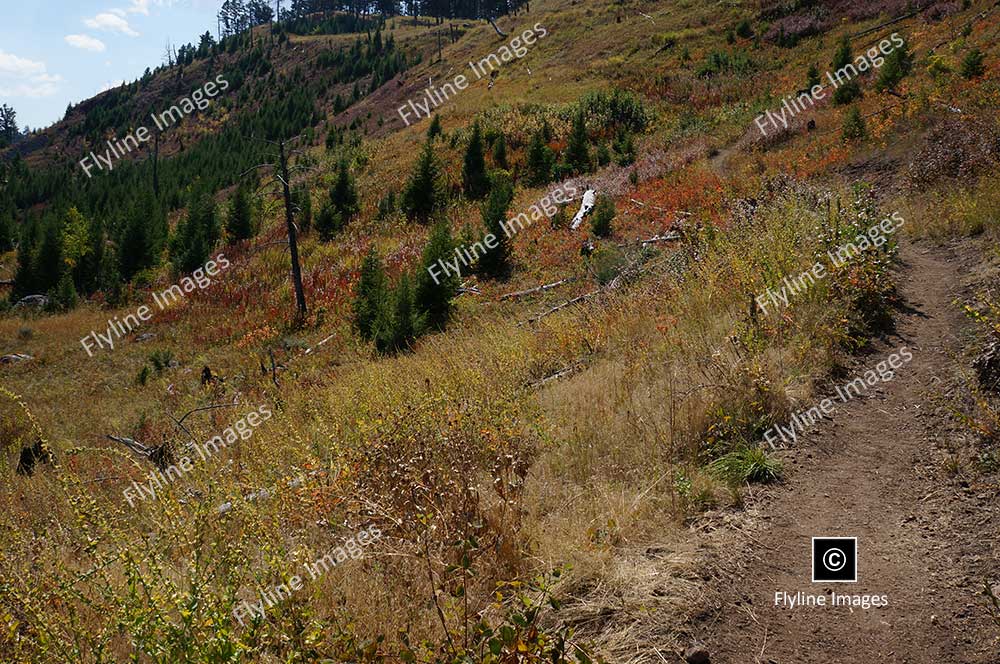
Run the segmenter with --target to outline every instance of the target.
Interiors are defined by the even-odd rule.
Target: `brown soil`
[[[779,487],[759,492],[749,499],[746,527],[738,530],[742,545],[714,558],[714,577],[707,589],[706,608],[689,628],[692,639],[705,645],[713,663],[866,662],[1000,664],[1000,629],[990,622],[982,589],[985,580],[1000,584],[1000,499],[997,484],[946,471],[947,450],[965,435],[952,416],[957,358],[968,326],[955,303],[976,250],[938,249],[907,243],[902,250],[901,292],[905,302],[896,330],[834,383],[842,385],[905,345],[911,350],[914,360],[897,372],[895,380],[879,384],[864,397],[839,405],[831,418],[798,438],[797,448],[784,454],[788,480]],[[858,540],[858,583],[811,583],[811,540],[812,536],[856,536]],[[806,607],[791,609],[775,606],[775,592],[889,595],[888,608]]]

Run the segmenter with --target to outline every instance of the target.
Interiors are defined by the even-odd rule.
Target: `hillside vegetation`
[[[778,481],[788,470],[763,435],[807,403],[873,338],[890,329],[899,301],[894,267],[902,234],[939,241],[971,236],[996,246],[999,170],[997,16],[993,3],[854,3],[734,5],[700,2],[543,0],[495,19],[505,38],[484,20],[339,15],[253,28],[184,53],[184,60],[69,109],[63,121],[9,150],[0,166],[0,279],[13,281],[0,321],[0,355],[25,355],[0,367],[0,660],[16,662],[354,662],[675,661],[700,597],[700,556],[756,484]],[[754,120],[831,68],[846,43],[852,59],[895,33],[905,38],[906,54],[861,77],[852,98],[831,96],[764,137]],[[219,74],[231,84],[208,106],[162,134],[154,177],[153,145],[88,178],[77,162],[113,135],[121,137]],[[755,300],[894,215],[905,221],[899,234],[844,261],[784,305],[762,310]],[[982,443],[960,463],[999,454],[996,397],[978,390],[964,419]],[[409,126],[396,110],[463,72],[471,84]],[[427,269],[492,233],[501,246],[437,283]],[[546,34],[481,79],[469,68],[526,31]],[[997,341],[1000,303],[989,285],[969,308],[984,339]],[[145,304],[153,315],[104,345],[89,344]],[[246,609],[298,576],[302,586],[255,614]],[[588,188],[598,193],[595,209],[575,231],[569,226]],[[509,238],[500,224],[532,209],[547,208]],[[290,237],[301,261],[302,311],[291,276]],[[315,576],[317,559],[361,548]],[[161,308],[158,300],[186,278],[193,286]],[[556,190],[569,192],[570,203],[540,202]],[[46,295],[47,307],[17,304],[29,295]],[[195,272],[222,254],[224,269]]]

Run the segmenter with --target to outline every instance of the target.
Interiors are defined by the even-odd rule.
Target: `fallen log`
[[[543,318],[554,313],[579,302],[584,301],[601,293],[603,291],[600,289],[578,296],[549,309],[542,313],[521,323],[518,324],[518,327],[537,322]]]
[[[487,18],[488,21],[492,26],[497,33],[501,38],[506,38],[507,34],[502,31],[496,24],[493,18]]]
[[[570,277],[556,282],[551,283],[520,291],[506,294],[500,297],[500,301],[502,301],[519,297],[545,291],[576,280],[576,277]]]

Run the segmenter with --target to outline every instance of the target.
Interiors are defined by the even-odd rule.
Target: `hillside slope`
[[[5,167],[0,218],[16,221],[16,246],[0,256],[0,278],[15,281],[0,322],[0,512],[0,661],[264,662],[778,661],[996,662],[1000,609],[988,594],[1000,581],[996,533],[1000,432],[992,347],[1000,340],[996,255],[1000,165],[998,3],[766,3],[755,7],[701,2],[545,0],[495,22],[457,21],[388,17],[357,33],[300,35],[260,26],[193,62],[82,104]],[[138,123],[147,109],[219,74],[233,77],[232,91],[165,134],[155,181],[148,150],[131,165],[86,179],[74,162],[90,142]],[[844,611],[776,608],[775,591],[826,593],[807,577],[812,536],[858,536],[860,580],[846,592],[888,594],[889,605]],[[914,361],[791,442],[774,436],[843,384],[907,345]],[[789,116],[789,103],[835,65],[903,41],[897,55]],[[399,113],[451,82],[455,90],[408,125]],[[596,205],[576,229],[570,222],[590,188]],[[466,264],[467,252],[492,234],[498,244]],[[48,308],[16,303],[28,294],[49,297]],[[301,264],[301,295],[294,284],[293,242]],[[430,270],[458,260],[442,282]]]

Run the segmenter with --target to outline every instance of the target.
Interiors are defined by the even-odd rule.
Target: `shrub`
[[[732,54],[717,51],[709,54],[703,64],[696,70],[695,75],[699,78],[710,78],[722,74],[741,76],[748,74],[755,68],[753,62],[743,53]]]
[[[769,483],[779,480],[782,474],[782,467],[779,461],[769,458],[765,450],[760,447],[742,447],[721,457],[710,463],[709,470],[718,478],[732,485],[740,485],[748,483]]]
[[[743,19],[737,26],[735,31],[737,36],[744,39],[748,39],[754,36],[754,32],[748,19]]]

